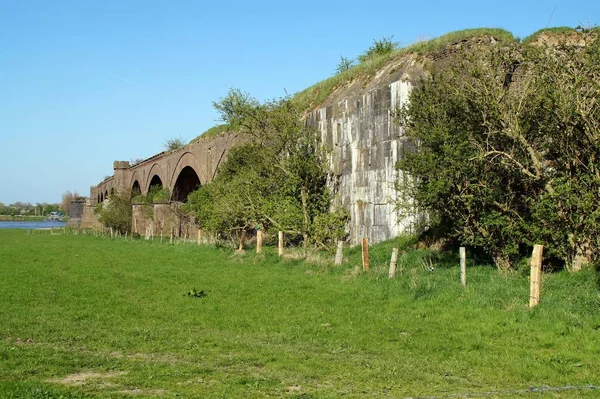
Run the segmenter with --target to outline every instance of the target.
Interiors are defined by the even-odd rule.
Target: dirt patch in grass
[[[83,385],[90,382],[103,382],[104,380],[113,378],[121,376],[128,373],[123,371],[108,372],[82,371],[82,372],[71,374],[62,378],[58,378],[49,380],[49,382],[57,383],[66,385],[77,386]]]

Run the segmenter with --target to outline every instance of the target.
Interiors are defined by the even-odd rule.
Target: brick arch
[[[140,194],[142,194],[143,187],[142,186],[142,179],[138,170],[135,170],[131,177],[127,188],[133,191],[136,180],[140,188]]]
[[[150,187],[150,184],[154,176],[158,176],[160,179],[164,187],[170,187],[170,182],[168,182],[167,177],[162,168],[158,163],[154,163],[147,174],[144,182],[143,189],[146,194],[147,194]]]
[[[169,187],[172,188],[180,174],[183,169],[187,166],[191,167],[200,179],[200,173],[201,169],[200,164],[194,154],[190,152],[186,152],[178,159],[177,164],[173,170],[169,179]]]
[[[201,185],[200,175],[201,169],[200,164],[192,152],[187,152],[182,154],[178,161],[176,166],[173,171],[170,177],[169,183],[170,193],[172,198],[174,197],[176,184],[178,179],[184,170],[186,174],[191,169],[195,174],[198,179],[198,185]]]

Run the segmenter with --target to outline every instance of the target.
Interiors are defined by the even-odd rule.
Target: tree
[[[389,37],[384,37],[378,40],[374,40],[372,45],[362,54],[358,56],[359,63],[363,63],[370,59],[374,57],[386,55],[391,53],[397,48],[399,43],[393,41],[393,35]]]
[[[407,191],[421,209],[427,212],[451,235],[463,243],[482,248],[492,256],[499,269],[505,270],[535,242],[547,244],[547,255],[561,257],[569,265],[593,260],[591,255],[598,242],[593,233],[600,221],[597,209],[593,204],[600,200],[599,150],[598,146],[600,117],[598,103],[600,68],[597,37],[589,32],[582,32],[583,39],[589,44],[585,47],[566,43],[557,46],[521,47],[517,45],[502,45],[472,48],[449,62],[445,68],[434,72],[413,91],[410,103],[400,114],[415,151],[407,153],[398,168],[414,178],[399,182],[400,189]]]
[[[72,201],[78,198],[80,198],[80,196],[76,191],[72,193],[68,190],[64,193],[63,193],[61,202],[60,206],[60,210],[63,214],[68,215],[69,215],[70,209],[70,205]]]
[[[335,73],[338,74],[342,73],[348,70],[354,66],[354,60],[341,56],[340,62],[338,64]]]
[[[173,151],[182,148],[186,145],[186,143],[184,139],[180,137],[176,137],[176,138],[169,139],[164,142],[163,146],[166,151]]]
[[[119,232],[124,233],[131,231],[132,217],[132,203],[131,192],[126,190],[109,196],[108,200],[98,204],[94,211],[94,213],[98,216],[98,220],[105,226],[113,229]]]
[[[314,236],[313,224],[317,215],[329,212],[331,197],[327,184],[327,174],[326,153],[315,130],[305,126],[301,118],[303,112],[288,97],[261,103],[249,95],[238,90],[231,90],[228,95],[214,105],[229,126],[245,135],[249,139],[246,143],[231,150],[214,181],[191,196],[189,207],[196,211],[198,223],[203,228],[231,236],[238,236],[244,231],[259,226],[264,229],[272,228],[285,232],[293,239],[301,239],[306,246]]]

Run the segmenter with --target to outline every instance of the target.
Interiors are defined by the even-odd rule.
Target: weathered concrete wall
[[[321,134],[321,139],[330,149],[330,168],[333,176],[332,185],[336,194],[336,206],[342,206],[350,210],[351,218],[349,233],[352,244],[357,244],[364,235],[373,243],[392,238],[411,229],[415,220],[411,218],[401,218],[396,209],[396,201],[398,194],[395,188],[395,182],[399,176],[395,169],[396,162],[400,160],[407,144],[403,136],[403,129],[394,117],[398,108],[407,102],[413,86],[424,73],[422,67],[411,58],[407,57],[382,69],[369,83],[357,82],[331,96],[323,107],[309,115],[307,123],[318,128]]]

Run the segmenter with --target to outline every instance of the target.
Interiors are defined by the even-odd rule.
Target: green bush
[[[399,43],[392,41],[393,35],[387,38],[385,37],[379,40],[374,40],[373,45],[368,48],[364,53],[358,56],[359,63],[363,63],[370,59],[374,57],[390,54],[397,49]]]
[[[132,205],[131,192],[127,191],[125,191],[109,196],[109,198],[95,207],[94,211],[98,216],[98,220],[105,226],[113,229],[124,234],[131,231],[132,215]]]
[[[405,212],[412,212],[416,207],[441,223],[449,234],[461,243],[482,249],[491,256],[499,269],[507,269],[522,257],[528,255],[534,243],[544,244],[544,255],[561,259],[567,266],[575,269],[598,260],[595,251],[599,243],[596,232],[600,223],[600,214],[597,205],[600,201],[600,149],[597,144],[600,139],[600,108],[594,105],[600,100],[600,40],[594,31],[579,32],[587,46],[573,45],[567,41],[552,45],[522,46],[513,43],[499,46],[482,46],[466,49],[441,69],[422,81],[412,92],[410,102],[399,114],[414,151],[408,151],[398,165],[399,170],[414,178],[398,181],[398,187],[410,199],[399,206]]]

